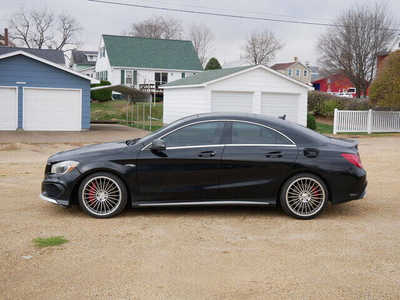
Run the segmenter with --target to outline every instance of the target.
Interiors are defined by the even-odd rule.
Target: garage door
[[[82,103],[81,90],[49,89],[40,89],[24,88],[23,123],[24,130],[49,130],[47,131],[57,130],[72,131],[81,130]]]
[[[17,90],[16,88],[0,87],[0,130],[17,130],[18,120],[18,109]]]
[[[276,117],[286,115],[286,119],[294,122],[298,122],[298,103],[299,95],[295,94],[273,93],[262,93],[261,109],[261,113],[270,116]]]
[[[253,93],[239,92],[212,92],[212,112],[236,112],[251,113],[253,105]]]

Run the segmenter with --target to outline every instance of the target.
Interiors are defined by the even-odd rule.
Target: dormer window
[[[87,55],[87,60],[90,62],[96,61],[97,57],[96,55]]]

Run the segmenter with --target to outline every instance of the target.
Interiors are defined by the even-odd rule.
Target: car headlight
[[[51,173],[54,174],[64,174],[70,172],[78,166],[79,162],[73,161],[64,161],[52,165],[51,168]]]

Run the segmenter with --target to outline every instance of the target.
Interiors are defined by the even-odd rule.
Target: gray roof
[[[32,48],[10,47],[4,47],[0,46],[0,55],[2,55],[17,51],[23,51],[25,52],[39,57],[50,61],[57,64],[64,65],[65,65],[65,61],[64,54],[61,50],[49,49],[36,49]]]
[[[254,65],[249,65],[251,66],[246,66],[222,69],[212,70],[201,72],[187,78],[174,81],[171,82],[161,86],[162,87],[179,86],[192,85],[196,85],[203,84],[210,81],[214,80],[248,69],[254,67]]]
[[[86,55],[96,55],[97,57],[98,52],[96,51],[86,51],[76,50],[72,50],[71,52],[73,63],[81,65],[94,66],[95,66],[96,62],[94,61],[88,61]]]

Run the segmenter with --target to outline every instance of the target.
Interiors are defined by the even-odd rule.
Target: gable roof
[[[17,50],[17,51],[7,53],[0,55],[0,60],[10,57],[21,55],[43,63],[51,66],[64,71],[70,73],[74,75],[90,81],[94,79],[92,78],[74,71],[59,64],[53,62],[49,60],[39,57],[27,52],[21,50]],[[16,48],[12,48],[10,49],[14,49]]]
[[[297,62],[290,62],[288,63],[280,63],[274,64],[272,67],[271,65],[271,69],[276,70],[282,70],[287,68],[295,64]]]
[[[88,61],[87,56],[88,55],[96,55],[97,57],[98,52],[96,51],[87,51],[75,50],[75,49],[71,51],[71,54],[73,63],[83,65],[91,66],[95,66],[96,62],[97,61]]]
[[[118,67],[127,67],[146,68],[161,69],[184,70],[203,70],[202,66],[191,41],[179,40],[153,39],[127,36],[107,35],[103,35],[103,38],[106,50],[111,66]]]
[[[187,78],[181,79],[162,85],[162,88],[166,87],[175,86],[198,85],[206,83],[235,73],[250,68],[255,67],[251,65],[251,66],[236,67],[205,71],[196,74]]]
[[[55,63],[61,65],[65,65],[65,59],[64,54],[61,50],[49,49],[36,49],[32,48],[10,47],[4,47],[0,46],[0,56],[6,54],[17,51],[22,51],[47,60],[53,63]]]
[[[312,87],[297,80],[289,77],[285,75],[263,65],[249,65],[251,66],[238,67],[222,69],[206,71],[198,73],[197,74],[187,78],[174,81],[161,86],[161,88],[166,88],[195,87],[203,87],[209,84],[225,79],[256,69],[263,69],[278,76],[282,78],[290,81],[305,88],[312,89]]]

